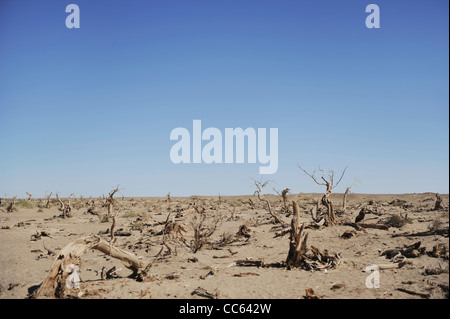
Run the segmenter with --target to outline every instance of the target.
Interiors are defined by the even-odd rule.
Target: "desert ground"
[[[123,197],[117,193],[110,197],[83,198],[75,197],[56,199],[54,195],[47,198],[3,199],[0,208],[0,299],[50,298],[119,298],[134,299],[143,298],[166,299],[174,298],[267,299],[295,299],[312,298],[335,299],[448,299],[449,279],[448,228],[449,224],[448,195],[441,195],[442,205],[436,208],[436,193],[387,195],[349,194],[346,199],[346,210],[343,209],[343,194],[331,194],[329,198],[333,204],[336,214],[336,224],[330,225],[313,216],[322,216],[326,210],[320,201],[323,194],[300,193],[286,195],[286,203],[280,195],[221,196],[165,197],[161,198]],[[40,286],[51,272],[53,262],[64,259],[61,252],[65,246],[86,236],[103,241],[139,261],[140,265],[138,272],[130,268],[130,264],[103,251],[90,248],[77,259],[80,280],[78,286],[59,286],[59,293],[39,294]],[[294,201],[298,206],[299,220],[307,237],[305,259],[295,267],[285,267],[290,247]],[[365,271],[370,264],[379,267],[379,287],[368,288],[366,278],[373,273]],[[354,222],[362,210],[364,217],[361,221]],[[59,269],[61,275],[67,263]],[[312,256],[312,251],[321,252]]]

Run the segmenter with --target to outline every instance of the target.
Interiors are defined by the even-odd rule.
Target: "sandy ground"
[[[408,223],[399,228],[356,230],[352,227],[341,225],[308,229],[308,244],[333,253],[340,253],[341,261],[335,269],[312,271],[301,269],[288,270],[284,267],[244,267],[234,264],[238,260],[263,260],[266,264],[285,262],[289,248],[289,233],[278,237],[274,236],[281,228],[274,223],[264,204],[256,196],[172,198],[170,203],[164,198],[115,198],[116,229],[129,236],[116,236],[115,246],[136,254],[145,266],[152,261],[148,277],[143,283],[127,277],[132,273],[119,261],[93,249],[82,256],[81,281],[78,296],[85,298],[203,298],[191,293],[200,287],[218,298],[287,299],[304,298],[306,288],[312,288],[316,294],[326,299],[361,298],[365,299],[448,298],[448,256],[434,257],[429,254],[435,245],[442,244],[448,249],[449,244],[448,235],[412,236],[394,236],[398,234],[423,232],[433,227],[442,228],[449,227],[449,209],[434,211],[435,195],[430,193],[419,194],[385,195],[349,194],[347,212],[337,216],[338,221],[353,221],[364,206],[377,214],[367,213],[363,222],[383,224],[393,215],[407,215]],[[0,298],[27,298],[30,291],[43,282],[58,252],[69,243],[86,235],[98,235],[108,241],[112,220],[105,220],[106,208],[102,206],[103,199],[95,198],[94,214],[88,212],[92,199],[72,199],[72,218],[61,218],[58,201],[53,200],[50,209],[40,207],[46,202],[42,199],[32,199],[31,204],[19,201],[14,212],[7,212],[5,199],[0,209]],[[419,241],[426,250],[421,256],[407,259],[408,263],[400,269],[380,269],[380,288],[366,288],[366,279],[369,274],[364,271],[369,264],[382,265],[395,263],[380,254],[386,250],[403,247]],[[194,253],[191,244],[194,234],[193,225],[201,215],[205,215],[204,226],[211,226],[217,222],[217,227],[201,249]],[[302,222],[308,225],[313,222],[309,212],[321,194],[290,194],[287,199],[299,202]],[[281,219],[289,225],[292,217],[284,212],[281,197],[274,195],[265,195]],[[169,219],[185,230],[177,236],[173,233],[162,236],[162,232],[169,213]],[[342,194],[334,194],[330,197],[338,211],[342,209]],[[102,273],[116,266],[116,276],[102,279]],[[250,230],[247,237],[237,234],[243,224]],[[345,231],[354,231],[355,236],[347,239],[340,237]],[[427,270],[443,269],[442,274],[430,275]],[[442,195],[443,202],[448,208],[448,195]]]

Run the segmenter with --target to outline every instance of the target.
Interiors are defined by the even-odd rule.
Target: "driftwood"
[[[74,265],[80,268],[81,264],[80,257],[90,249],[96,249],[114,258],[121,260],[127,268],[131,269],[135,275],[141,268],[142,266],[136,255],[129,253],[111,245],[97,236],[87,236],[72,242],[65,246],[60,252],[53,263],[46,278],[36,293],[35,298],[64,298],[66,295],[66,290],[71,290],[66,285],[67,277],[72,273],[67,270]]]

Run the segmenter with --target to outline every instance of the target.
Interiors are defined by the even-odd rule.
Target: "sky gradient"
[[[118,184],[124,196],[164,196],[170,191],[172,196],[253,194],[253,179],[260,179],[258,164],[201,164],[175,165],[170,161],[169,152],[174,142],[168,138],[172,129],[182,126],[192,131],[192,120],[201,119],[203,128],[279,128],[279,167],[276,174],[262,177],[273,181],[268,191],[289,187],[293,193],[323,191],[297,168],[298,163],[311,172],[318,167],[335,169],[338,174],[347,166],[347,172],[337,192],[341,192],[357,178],[360,182],[352,188],[355,193],[376,193],[449,192],[449,2],[444,0],[378,1],[226,0],[116,1],[47,1],[1,0],[0,5],[0,195],[26,197],[25,191],[39,197],[48,191],[87,196],[106,194]],[[381,29],[367,29],[365,7],[371,3],[378,4],[381,14]],[[70,2],[80,6],[80,29],[67,29],[65,8]]]

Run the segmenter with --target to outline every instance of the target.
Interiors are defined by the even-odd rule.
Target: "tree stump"
[[[297,202],[293,200],[293,217],[291,222],[290,245],[288,255],[286,261],[286,265],[287,269],[301,266],[303,262],[304,256],[307,250],[307,240],[308,234],[303,232],[304,228],[304,224],[300,224],[300,220],[299,207]]]

